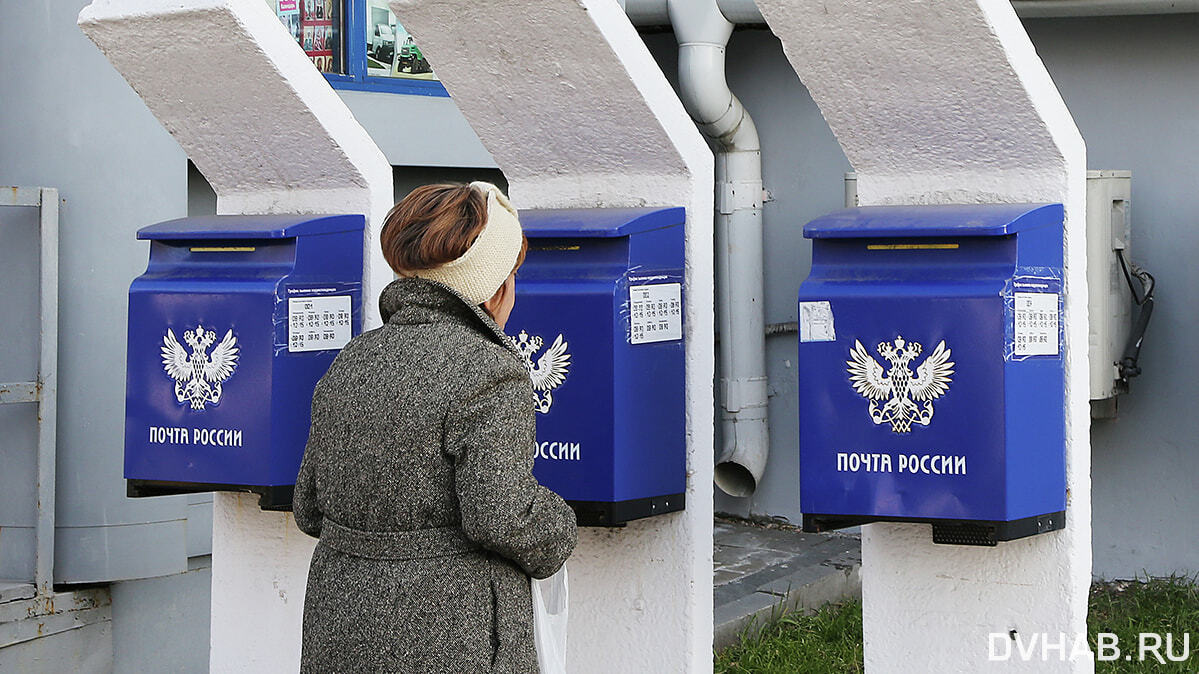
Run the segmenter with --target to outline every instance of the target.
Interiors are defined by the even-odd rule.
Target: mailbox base
[[[878,522],[896,522],[927,523],[932,525],[933,543],[943,544],[983,546],[995,546],[1000,541],[1008,541],[1061,529],[1065,527],[1065,510],[1046,514],[1008,521],[999,521],[857,516],[810,514],[804,514],[802,528],[804,532],[814,533]]]
[[[578,501],[566,501],[574,509],[579,526],[610,527],[619,527],[632,520],[683,510],[685,506],[685,497],[683,493],[615,502]]]
[[[222,491],[245,492],[259,494],[259,507],[264,510],[281,511],[290,511],[295,485],[259,486],[255,485],[197,483],[151,480],[127,479],[127,497],[135,498]]]

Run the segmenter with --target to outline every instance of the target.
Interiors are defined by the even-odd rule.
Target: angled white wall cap
[[[786,56],[813,96],[858,175],[858,196],[862,205],[1045,201],[1065,204],[1067,515],[1066,529],[985,549],[933,545],[926,524],[874,524],[863,528],[863,599],[866,667],[873,672],[984,671],[989,633],[1086,635],[1086,598],[1090,581],[1090,478],[1085,247],[1085,145],[1063,102],[1009,3],[1003,0],[903,1],[757,0],[765,20],[781,41]],[[997,662],[1004,671],[1091,672],[1091,660]]]
[[[686,174],[690,168],[679,152],[677,134],[658,120],[657,110],[683,113],[680,104],[633,28],[614,3],[563,1],[532,3],[511,0],[481,3],[413,0],[395,0],[390,6],[429,58],[440,79],[511,183],[553,176],[605,176]],[[596,29],[602,20],[605,32]]]
[[[1061,165],[1064,152],[1082,147],[1080,135],[1055,128],[1039,115],[1046,104],[1065,108],[1026,37],[1017,41],[998,40],[994,17],[1011,16],[1005,32],[1020,25],[1008,3],[983,1],[935,3],[870,1],[865,3],[824,3],[765,0],[759,4],[774,31],[780,36],[787,59],[797,68],[856,171],[877,175],[897,172],[943,176],[960,170],[990,171],[1027,170]],[[1040,75],[1017,63],[1036,65]]]
[[[378,321],[374,298],[392,276],[377,248],[377,229],[391,203],[391,169],[384,156],[267,5],[256,0],[98,0],[81,11],[78,24],[139,95],[214,188],[220,213],[282,212],[354,212],[368,215],[364,308],[368,326]]]

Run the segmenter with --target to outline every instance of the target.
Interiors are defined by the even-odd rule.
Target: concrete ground
[[[786,610],[813,610],[826,603],[861,596],[860,568],[861,564],[860,541],[858,535],[842,533],[818,534],[801,533],[797,527],[775,524],[761,525],[735,519],[717,518],[715,525],[714,566],[714,647],[720,649],[734,643],[743,630],[759,628],[780,612]]]

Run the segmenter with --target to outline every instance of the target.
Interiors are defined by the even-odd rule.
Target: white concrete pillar
[[[393,277],[377,246],[379,226],[392,202],[392,172],[384,156],[262,0],[96,0],[80,14],[79,25],[141,97],[212,185],[219,213],[361,213],[368,216],[364,253],[364,325],[369,328],[379,324],[376,297]],[[308,564],[315,542],[298,531],[289,514],[260,511],[255,496],[221,493],[214,503],[211,671],[295,672],[299,666],[301,617]]]
[[[390,3],[400,22],[410,31],[453,98],[509,180],[517,207],[616,207],[658,205],[686,207],[686,349],[688,478],[686,511],[631,523],[627,528],[584,530],[571,561],[570,668],[578,672],[710,672],[712,629],[713,326],[712,155],[638,35],[613,0],[488,0],[402,0]]]
[[[1038,653],[1031,662],[988,662],[989,634],[1016,631],[1027,645],[1034,634],[1085,638],[1090,565],[1090,479],[1085,248],[1085,148],[1078,130],[1007,0],[758,0],[758,6],[857,171],[861,204],[1060,202],[1065,204],[1067,495],[1066,529],[985,549],[932,545],[928,524],[876,524],[865,527],[863,538],[863,587],[866,667],[871,672],[1085,672],[1094,670],[1089,656],[1060,662],[1055,650],[1045,662]]]

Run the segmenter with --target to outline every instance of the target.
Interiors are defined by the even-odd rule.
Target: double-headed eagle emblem
[[[869,400],[869,414],[875,425],[890,423],[894,433],[908,433],[914,423],[928,427],[934,412],[932,401],[948,391],[955,363],[948,360],[951,352],[942,340],[917,368],[914,378],[908,364],[922,352],[922,345],[917,342],[906,342],[900,335],[891,343],[879,343],[876,350],[892,364],[888,372],[868,353],[859,340],[855,340],[847,365],[851,384],[856,392]]]
[[[523,329],[517,337],[509,337],[513,345],[522,355],[532,380],[535,410],[540,413],[548,413],[553,402],[552,391],[563,383],[568,373],[571,358],[562,334],[558,335],[556,339],[538,359],[535,366],[532,357],[543,345],[543,339],[536,336],[530,337]]]
[[[218,405],[222,392],[222,385],[233,373],[237,365],[239,349],[236,345],[236,340],[230,329],[219,344],[208,355],[207,350],[215,340],[217,334],[211,330],[206,331],[198,324],[194,331],[183,331],[184,339],[192,350],[190,356],[177,340],[170,327],[164,337],[161,352],[164,369],[175,382],[175,395],[180,404],[189,403],[192,410],[204,410],[207,404]]]

